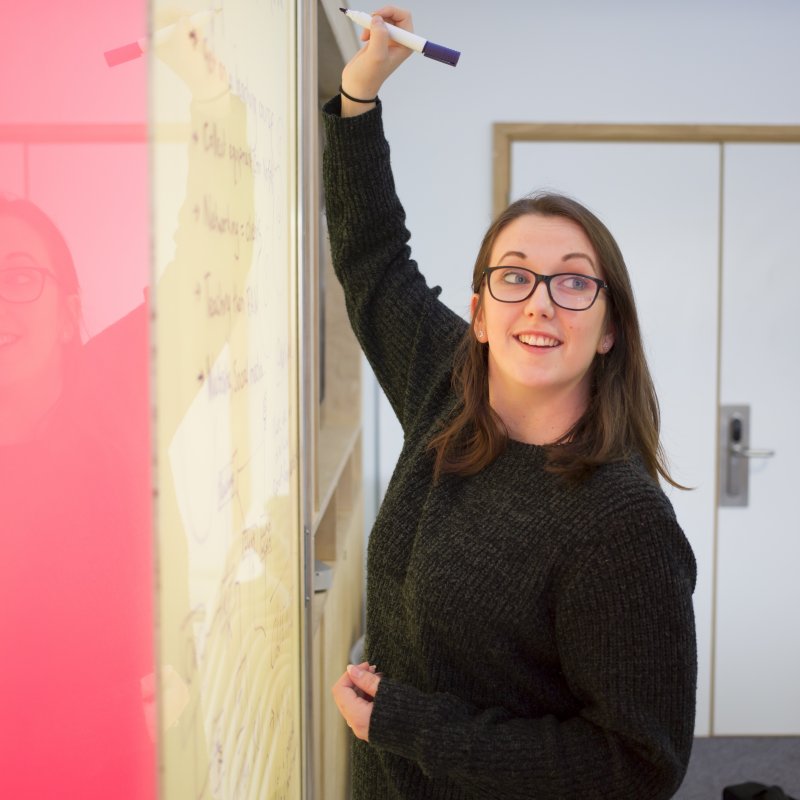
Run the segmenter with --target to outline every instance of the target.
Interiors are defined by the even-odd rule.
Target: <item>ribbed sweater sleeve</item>
[[[464,796],[502,800],[514,798],[612,798],[616,800],[660,800],[672,797],[684,776],[693,735],[696,664],[692,596],[696,575],[694,558],[680,530],[669,516],[636,506],[609,522],[607,534],[576,553],[569,570],[561,578],[555,623],[561,668],[581,709],[572,716],[525,717],[512,714],[502,706],[478,709],[461,698],[442,693],[427,693],[385,677],[376,695],[369,732],[371,746],[417,762],[429,780],[447,779],[464,790]],[[481,673],[481,653],[475,653],[475,670]]]
[[[338,97],[326,104],[323,115],[326,139],[323,162],[326,210],[334,271],[343,286],[352,327],[377,378],[406,432],[425,404],[427,395],[438,385],[448,382],[455,348],[466,327],[466,322],[438,300],[440,288],[429,288],[410,255],[404,211],[397,197],[390,164],[389,146],[383,134],[380,107],[357,117],[344,119],[339,116],[340,101]],[[431,373],[431,364],[439,368]]]

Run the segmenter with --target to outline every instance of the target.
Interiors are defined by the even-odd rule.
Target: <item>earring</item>
[[[483,330],[479,330],[477,333],[478,340],[479,339],[483,339],[484,333],[484,331]]]

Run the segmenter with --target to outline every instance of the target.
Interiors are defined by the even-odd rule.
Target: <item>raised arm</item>
[[[388,145],[383,133],[380,102],[359,103],[342,96],[329,101],[324,110],[326,145],[324,156],[324,182],[327,217],[334,269],[343,286],[351,322],[362,347],[405,430],[413,423],[415,413],[435,394],[449,386],[449,377],[456,345],[466,329],[466,322],[438,300],[439,289],[429,288],[411,257],[404,211],[396,194]],[[351,96],[364,99],[375,98],[385,79],[411,52],[391,42],[381,21],[363,33],[368,42],[342,71],[342,87]],[[388,22],[410,29],[410,16],[389,6],[381,11]]]

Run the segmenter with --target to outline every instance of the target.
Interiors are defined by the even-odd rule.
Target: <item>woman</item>
[[[4,728],[0,740],[0,797],[150,798],[156,751],[147,730],[143,681],[153,671],[148,437],[142,435],[147,423],[146,316],[143,310],[133,313],[84,346],[81,342],[79,280],[67,244],[55,224],[32,202],[0,196],[0,498],[3,557],[0,569],[0,706]]]
[[[43,430],[62,393],[64,385],[76,367],[81,346],[79,326],[80,312],[78,280],[69,250],[56,226],[33,204],[20,199],[0,195],[0,410],[0,445],[31,439]]]
[[[349,668],[332,689],[338,707],[354,733],[353,776],[354,798],[668,798],[681,782],[690,754],[694,718],[696,651],[691,597],[697,575],[692,552],[658,483],[659,474],[671,482],[658,445],[658,408],[646,365],[627,272],[613,237],[589,211],[564,197],[544,195],[515,203],[489,228],[475,264],[470,325],[442,305],[410,260],[403,211],[395,194],[376,93],[409,52],[389,42],[384,20],[411,30],[409,13],[389,6],[376,13],[364,47],[342,71],[342,94],[326,106],[325,190],[334,264],[345,291],[353,328],[404,428],[404,447],[369,542],[366,663]]]

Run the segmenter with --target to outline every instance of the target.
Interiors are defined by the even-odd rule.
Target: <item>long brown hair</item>
[[[590,398],[585,412],[554,446],[548,448],[548,469],[573,480],[583,479],[599,465],[640,455],[649,474],[656,480],[659,475],[677,488],[684,488],[670,476],[660,441],[660,414],[658,401],[646,361],[630,278],[619,247],[608,229],[593,213],[573,199],[559,194],[540,193],[515,201],[498,216],[484,236],[474,267],[472,288],[479,297],[472,320],[482,306],[486,287],[482,277],[499,233],[515,219],[529,214],[570,219],[580,225],[591,242],[599,259],[599,269],[608,286],[608,312],[615,343],[608,353],[596,356],[590,368]],[[458,347],[452,382],[461,400],[454,417],[432,440],[429,446],[435,454],[435,476],[445,473],[472,475],[492,463],[505,449],[508,438],[507,429],[489,404],[488,375],[488,345],[479,341],[471,324]]]

